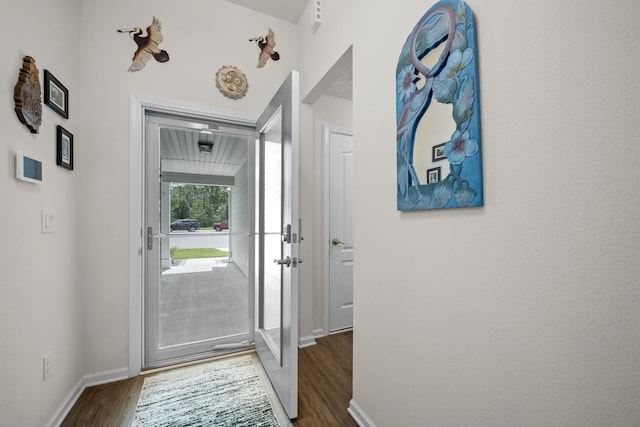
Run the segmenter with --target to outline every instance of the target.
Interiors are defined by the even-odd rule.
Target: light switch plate
[[[55,211],[51,210],[42,210],[41,221],[41,233],[55,233],[55,222],[54,224],[55,216]]]

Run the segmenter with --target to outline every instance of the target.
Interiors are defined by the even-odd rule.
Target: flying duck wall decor
[[[260,36],[258,37],[249,39],[250,42],[256,42],[256,43],[260,49],[260,52],[258,60],[257,68],[262,68],[270,57],[274,61],[280,60],[280,56],[278,52],[273,49],[276,45],[275,40],[275,35],[272,29],[268,28],[268,34],[264,37]]]
[[[147,35],[142,37],[143,31],[141,27],[135,27],[127,29],[118,29],[117,31],[121,33],[129,33],[132,38],[136,43],[138,47],[133,57],[132,62],[128,70],[130,72],[140,71],[152,57],[162,63],[169,61],[169,56],[166,50],[159,49],[159,45],[163,40],[160,21],[154,16],[151,24],[147,28]]]

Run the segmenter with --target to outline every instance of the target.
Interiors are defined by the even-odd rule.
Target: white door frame
[[[205,118],[211,120],[221,121],[248,127],[255,127],[257,116],[239,112],[219,109],[207,106],[160,98],[135,93],[130,95],[129,175],[129,357],[128,372],[129,378],[138,375],[142,370],[143,315],[142,308],[144,280],[143,259],[142,253],[144,245],[142,226],[144,222],[143,189],[145,173],[144,161],[145,121],[145,111],[150,110]]]
[[[323,326],[324,332],[324,336],[330,334],[330,254],[331,247],[330,224],[330,139],[332,134],[337,134],[353,136],[352,132],[340,130],[323,124],[322,129],[323,161],[323,183],[324,187],[323,194],[323,243],[324,295],[324,322]]]

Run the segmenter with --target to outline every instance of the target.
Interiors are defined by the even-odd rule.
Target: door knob
[[[345,243],[340,240],[336,238],[333,238],[331,242],[333,246],[334,245],[335,246],[339,244],[343,244]]]

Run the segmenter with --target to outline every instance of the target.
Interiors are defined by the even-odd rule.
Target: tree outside
[[[171,201],[171,222],[180,219],[195,219],[199,221],[202,227],[210,227],[214,221],[220,221],[228,219],[228,214],[229,194],[225,187],[206,185],[183,184],[179,183],[171,183],[170,187]]]

